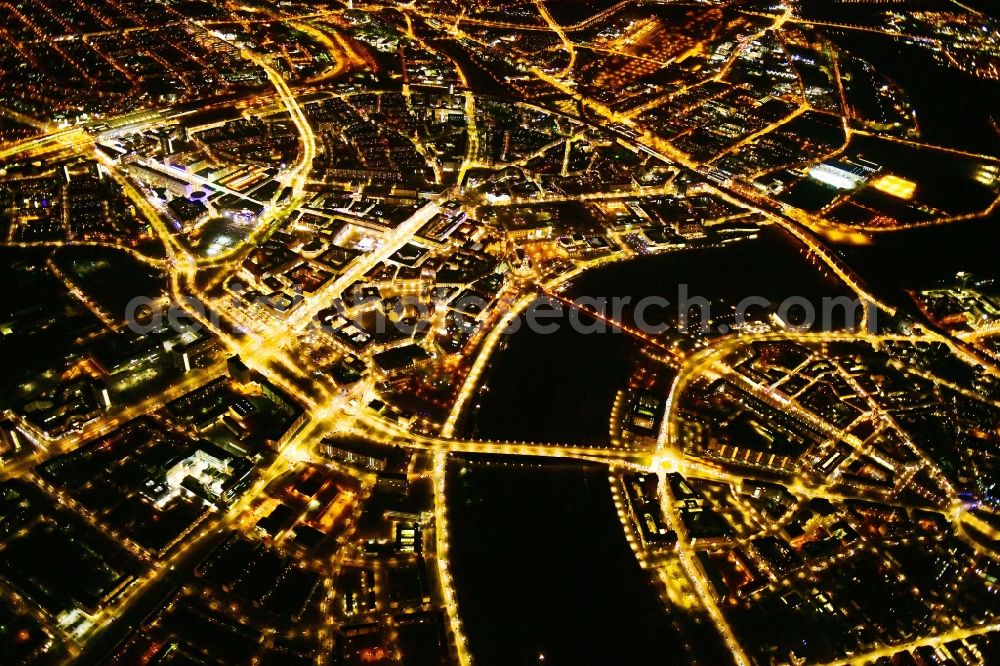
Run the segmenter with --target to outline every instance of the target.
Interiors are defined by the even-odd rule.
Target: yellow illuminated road
[[[835,373],[868,410],[842,428],[771,380],[740,371],[739,356],[757,342],[796,343],[818,358],[834,343],[865,342],[881,353],[895,342],[941,343],[953,355],[997,378],[1000,367],[971,344],[1000,331],[997,325],[953,336],[920,328],[908,336],[869,332],[872,312],[896,314],[895,306],[880,299],[824,238],[868,229],[844,226],[772,199],[740,176],[710,182],[703,177],[716,163],[753,147],[807,113],[844,114],[845,136],[877,136],[910,148],[928,148],[995,166],[999,158],[851,128],[850,111],[836,56],[830,56],[841,111],[817,110],[805,97],[801,75],[789,75],[787,113],[740,136],[702,162],[640,119],[669,101],[671,96],[638,97],[638,105],[626,110],[601,94],[585,95],[579,77],[591,59],[606,52],[663,69],[686,57],[649,56],[593,44],[588,30],[637,6],[626,0],[574,25],[559,25],[545,0],[533,0],[531,24],[433,12],[424,2],[355,4],[397,31],[403,47],[389,40],[378,58],[395,58],[407,48],[437,56],[444,82],[427,93],[405,78],[373,91],[344,75],[372,69],[373,56],[350,34],[354,19],[339,9],[283,15],[278,9],[244,8],[241,22],[169,22],[156,28],[282,23],[311,37],[332,63],[314,76],[286,79],[276,51],[242,48],[241,56],[265,73],[270,87],[231,102],[245,116],[287,114],[298,140],[294,163],[277,168],[274,178],[291,192],[286,198],[260,202],[265,210],[243,243],[215,256],[198,258],[166,218],[159,199],[127,175],[127,160],[108,156],[98,143],[177,126],[166,110],[108,119],[122,125],[104,131],[34,122],[41,134],[0,146],[0,160],[23,163],[56,155],[88,156],[106,171],[167,251],[163,259],[120,245],[134,258],[169,274],[169,299],[182,304],[193,297],[219,317],[196,316],[226,349],[305,408],[305,424],[285,441],[245,494],[201,525],[161,562],[123,535],[111,534],[151,568],[116,605],[94,616],[109,621],[164,578],[166,570],[224,529],[241,528],[269,484],[303,463],[318,463],[358,482],[357,511],[377,478],[323,458],[318,442],[334,432],[418,453],[410,477],[432,481],[433,507],[421,520],[433,526],[433,561],[441,587],[433,601],[406,608],[445,611],[454,657],[463,666],[472,663],[449,562],[450,534],[446,505],[448,464],[453,454],[595,462],[608,466],[613,497],[629,546],[644,569],[666,584],[665,600],[709,621],[739,666],[755,663],[731,623],[697,554],[708,549],[748,548],[758,536],[780,534],[780,521],[708,546],[693,543],[666,476],[670,473],[735,488],[749,481],[774,481],[771,469],[729,467],[685,449],[683,403],[699,383],[721,380],[820,434],[819,458],[840,447],[856,460],[874,453],[872,444],[852,429],[869,417],[882,432],[899,437],[914,462],[887,464],[897,484],[881,490],[843,480],[839,469],[824,477],[807,470],[805,460],[781,482],[794,501],[790,514],[813,499],[870,501],[901,510],[923,509],[941,515],[957,538],[988,560],[999,558],[975,533],[996,540],[996,526],[964,504],[941,464],[911,441],[895,414],[884,408],[840,360],[830,361]],[[700,341],[688,352],[598,312],[584,311],[631,336],[655,370],[674,373],[657,434],[634,444],[621,437],[626,390],[619,391],[611,414],[610,445],[467,440],[456,435],[461,419],[469,414],[510,326],[541,296],[578,309],[561,291],[583,272],[640,254],[619,229],[607,236],[619,245],[590,260],[560,250],[549,237],[538,255],[562,261],[558,269],[525,265],[510,271],[507,257],[520,247],[496,225],[474,224],[471,238],[430,242],[418,235],[434,219],[454,209],[474,216],[485,199],[493,210],[566,203],[601,211],[624,209],[628,200],[679,195],[672,176],[685,171],[696,175],[698,190],[787,233],[815,268],[839,281],[868,305],[857,330],[828,333],[740,332]],[[376,119],[353,95],[371,95],[379,109],[398,86],[411,114],[421,96],[441,95],[439,110],[464,118],[465,146],[448,155],[435,141],[405,133],[441,187],[401,197],[421,201],[399,225],[388,229],[370,220],[352,225],[366,241],[365,250],[286,314],[270,316],[233,301],[220,285],[241,270],[241,260],[275,231],[308,237],[311,228],[296,215],[341,219],[310,195],[323,187],[323,170],[336,161],[329,138],[342,130],[319,121],[314,129],[301,105],[322,98]],[[434,259],[460,248],[486,246],[506,273],[493,310],[476,320],[477,330],[447,369],[455,372],[438,417],[398,417],[381,415],[369,406],[392,393],[397,376],[375,370],[375,346],[355,354],[366,367],[363,380],[343,387],[310,365],[315,317],[411,242],[434,248]],[[509,162],[493,164],[488,141],[499,140],[488,113],[497,100],[474,89],[472,70],[437,46],[446,38],[506,62],[518,83],[537,87],[530,97],[509,101],[512,107],[544,114],[557,129]],[[37,451],[0,468],[0,479],[29,478],[102,531],[102,517],[33,476],[35,466],[93,441],[220,376],[222,363],[190,373],[157,395],[107,413],[56,439],[21,419],[17,423],[37,441]],[[553,173],[570,179],[572,148],[583,143],[588,150],[618,143],[640,157],[642,167],[669,168],[672,177],[655,182],[637,178],[594,191],[542,186]],[[624,474],[638,472],[657,474],[656,499],[667,525],[679,535],[676,548],[659,553],[638,544],[633,519],[625,512]],[[810,22],[797,17],[791,2],[778,14],[742,11],[755,17],[727,55],[718,57],[712,76],[678,88],[672,96],[689,95],[705,82],[726,83],[741,56],[761,42]],[[998,624],[951,628],[826,665],[862,664],[907,649],[939,645],[999,630]],[[998,410],[1000,401],[926,369],[893,360],[886,365],[912,380]],[[533,187],[488,199],[468,177],[481,171],[518,173]],[[480,29],[540,32],[546,58],[533,61]],[[50,272],[112,331],[117,322],[53,265]],[[377,178],[361,168],[344,190],[347,197],[397,196],[396,191],[373,195]],[[446,307],[433,315],[434,330],[420,345],[438,362],[448,355],[440,341]],[[875,185],[901,199],[913,198],[918,186],[898,176],[883,176]],[[936,483],[932,509],[902,492],[915,489],[918,471]],[[9,241],[7,247],[119,246],[115,242]],[[344,562],[365,562],[345,547],[321,563],[332,576]],[[337,627],[332,611],[319,632],[325,647],[331,647]],[[565,146],[545,177],[527,172]],[[772,589],[796,582],[766,568]],[[913,223],[926,226],[982,216],[973,214]],[[893,30],[837,27],[898,36]],[[191,183],[210,184],[211,179],[192,175]],[[814,572],[839,560],[815,562]],[[324,340],[339,355],[345,346]],[[135,158],[152,169],[158,160]],[[331,583],[324,605],[335,598]],[[100,30],[81,37],[113,34]]]

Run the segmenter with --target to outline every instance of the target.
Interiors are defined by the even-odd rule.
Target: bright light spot
[[[975,177],[976,181],[990,188],[1000,182],[1000,169],[996,166],[984,166],[980,167]]]
[[[912,198],[916,190],[916,183],[894,175],[886,175],[879,178],[872,183],[872,186],[885,193],[898,198],[908,200]]]
[[[846,170],[827,164],[820,164],[809,169],[808,174],[813,179],[838,189],[848,190],[856,188],[863,183],[865,179],[863,177]]]

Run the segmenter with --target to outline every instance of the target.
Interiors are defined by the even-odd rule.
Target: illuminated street
[[[1000,438],[1000,13],[987,0],[811,1],[418,0],[395,1],[31,0],[0,4],[0,358],[0,662],[15,664],[427,664],[647,664],[988,666],[1000,663],[1000,506],[996,453]]]

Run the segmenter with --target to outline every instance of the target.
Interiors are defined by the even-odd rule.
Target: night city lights
[[[127,666],[1000,666],[1000,2],[984,0],[0,0],[0,664]]]

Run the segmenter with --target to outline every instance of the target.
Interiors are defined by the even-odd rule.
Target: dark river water
[[[627,543],[610,495],[607,469],[602,466],[523,465],[523,459],[488,464],[453,463],[448,472],[448,508],[452,539],[449,555],[465,633],[475,662],[484,666],[555,665],[575,666],[620,664],[662,666],[690,663],[679,633],[651,583],[651,577],[640,568]]]
[[[465,426],[466,435],[498,440],[577,444],[600,444],[609,441],[608,419],[616,393],[628,382],[641,342],[612,328],[606,333],[580,333],[568,324],[568,318],[562,318],[554,333],[536,333],[523,326],[496,354],[486,377],[486,387]],[[648,310],[648,322],[676,322],[681,289],[686,289],[690,301],[699,296],[710,302],[709,316],[725,315],[741,299],[755,295],[777,304],[792,296],[807,299],[820,312],[822,299],[845,295],[843,287],[806,262],[798,247],[776,230],[768,228],[756,239],[731,244],[649,256],[596,269],[579,277],[566,293],[573,297],[586,296],[602,298],[628,297],[633,300],[622,308],[620,320],[635,325],[634,303],[648,296],[664,297],[672,305]],[[843,324],[843,317],[835,314],[829,321],[837,327]]]
[[[877,293],[896,303],[907,303],[909,299],[904,290],[919,289],[954,283],[957,272],[970,272],[977,281],[1000,281],[1000,262],[997,257],[1000,246],[1000,214],[995,213],[984,219],[875,235],[873,244],[860,246],[846,246],[839,249],[850,264]]]
[[[522,458],[490,463],[455,462],[449,470],[448,501],[452,540],[450,556],[464,627],[476,662],[501,666],[544,663],[566,665],[728,663],[728,657],[708,623],[696,625],[675,610],[667,610],[628,546],[610,494],[607,469],[602,466],[560,465],[550,462],[525,464]],[[553,334],[538,334],[524,328],[509,339],[485,377],[488,390],[480,395],[480,407],[465,426],[465,435],[503,440],[598,444],[608,440],[608,419],[616,392],[628,382],[641,342],[623,334],[581,334],[564,325]],[[687,284],[691,295],[704,296],[723,312],[728,304],[752,294],[778,300],[795,294],[814,301],[843,293],[842,288],[805,262],[798,248],[775,230],[765,230],[757,240],[644,258],[590,272],[574,282],[567,295],[644,297],[657,294],[673,301],[681,284]],[[633,314],[625,308],[622,319],[631,320]]]
[[[524,463],[522,458],[491,464],[454,463],[450,469],[448,500],[453,539],[451,557],[465,629],[478,664],[538,664],[542,653],[546,664],[671,664],[691,661],[685,645],[695,645],[702,663],[727,663],[716,636],[700,624],[701,635],[691,641],[691,621],[665,608],[630,551],[611,500],[606,468]],[[464,426],[465,435],[504,440],[600,444],[608,441],[608,417],[616,392],[629,380],[641,343],[624,334],[580,334],[563,325],[554,334],[538,334],[524,328],[509,339],[485,377],[488,390],[480,395],[479,408]],[[681,283],[712,301],[714,308],[754,293],[776,300],[798,294],[814,301],[843,293],[841,286],[819,274],[777,230],[766,230],[758,239],[730,245],[649,257],[596,270],[579,278],[567,293],[609,297],[661,295],[673,300]],[[878,236],[871,245],[838,248],[875,291],[905,303],[905,289],[930,286],[952,279],[957,271],[971,271],[981,278],[1000,278],[1000,263],[996,260],[1000,231],[997,218]]]

